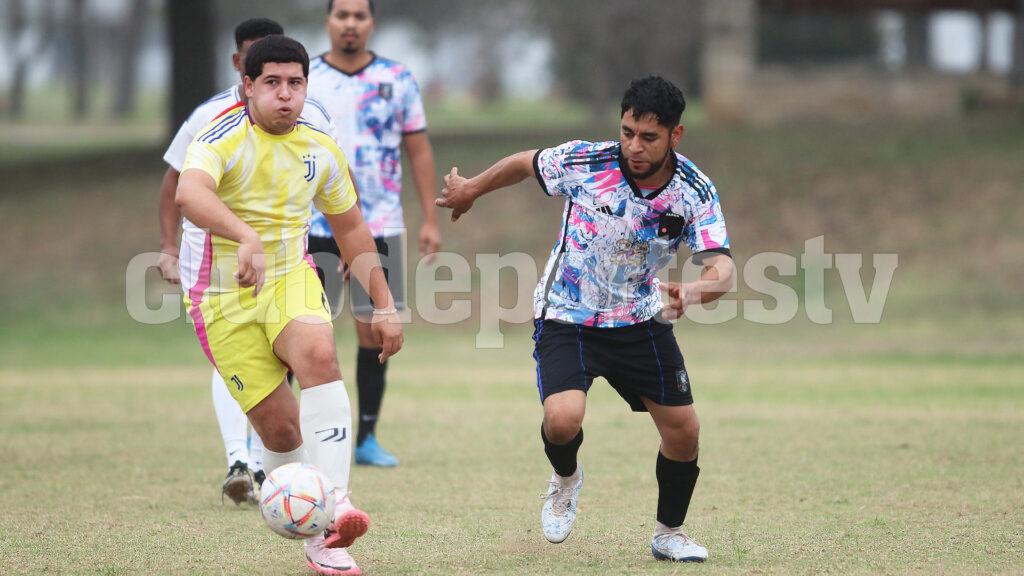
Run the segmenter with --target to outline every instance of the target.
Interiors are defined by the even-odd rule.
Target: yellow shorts
[[[228,386],[229,390],[245,413],[266,397],[282,382],[289,368],[277,357],[272,344],[288,323],[302,316],[315,316],[330,325],[332,314],[314,267],[304,265],[273,282],[265,284],[257,296],[253,297],[251,287],[236,291],[204,295],[195,303],[185,294],[184,301],[203,349]]]

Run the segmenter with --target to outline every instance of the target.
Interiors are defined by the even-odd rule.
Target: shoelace
[[[549,481],[550,486],[547,494],[540,495],[540,498],[545,500],[549,499],[553,499],[552,506],[552,510],[557,516],[561,516],[567,513],[571,503],[571,489],[564,490],[560,483],[556,481]]]
[[[681,532],[672,532],[660,535],[657,538],[666,540],[671,541],[675,540],[680,542],[684,547],[692,543],[696,544],[692,539],[685,534]]]

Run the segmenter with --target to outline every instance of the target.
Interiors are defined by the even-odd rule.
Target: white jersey
[[[357,183],[362,214],[373,236],[378,237],[390,234],[385,231],[404,227],[400,195],[402,182],[401,151],[404,136],[426,130],[426,122],[419,87],[410,71],[403,64],[375,55],[370,63],[358,71],[348,74],[332,66],[321,56],[311,59],[309,71],[309,95],[316,98],[325,105],[338,127],[339,144],[344,152]],[[324,217],[314,212],[310,235],[318,237],[331,237],[332,233]]]
[[[213,120],[241,103],[241,93],[239,84],[219,93],[198,106],[179,129],[162,158],[172,168],[180,173],[185,162],[187,148],[198,133],[210,124]],[[322,104],[312,97],[306,98],[301,117],[326,134],[337,142],[337,129]]]

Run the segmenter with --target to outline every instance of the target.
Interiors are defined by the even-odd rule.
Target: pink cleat
[[[330,576],[357,576],[362,574],[361,570],[347,551],[343,548],[329,548],[325,546],[324,538],[321,534],[305,540],[305,549],[307,566],[317,573]]]
[[[362,536],[369,530],[369,519],[367,514],[352,505],[349,498],[350,493],[346,493],[336,504],[334,522],[332,526],[324,532],[324,545],[328,548],[346,548],[352,545],[356,539]]]

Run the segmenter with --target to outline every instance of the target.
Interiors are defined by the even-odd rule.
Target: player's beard
[[[349,55],[357,54],[359,52],[359,48],[354,44],[344,44],[341,49],[342,53]]]
[[[651,167],[647,170],[641,173],[633,173],[629,167],[628,162],[622,166],[630,177],[636,180],[644,180],[658,173],[665,165],[668,161],[669,157],[673,152],[671,148],[670,148],[660,162],[656,164],[652,163]]]

